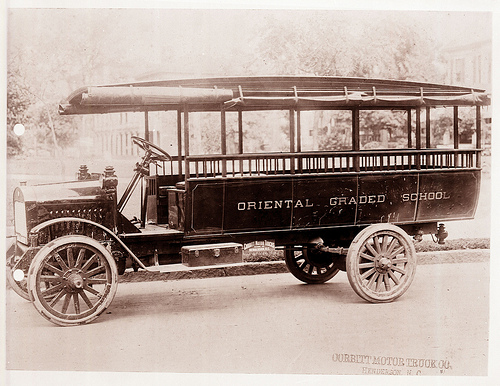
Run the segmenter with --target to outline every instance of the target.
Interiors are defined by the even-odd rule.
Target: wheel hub
[[[65,274],[65,279],[67,283],[67,288],[74,291],[81,289],[85,286],[84,285],[85,278],[82,276],[80,271],[70,271],[66,276]]]
[[[377,271],[381,273],[386,273],[392,266],[392,260],[384,256],[381,256],[380,258],[376,260],[376,265]]]

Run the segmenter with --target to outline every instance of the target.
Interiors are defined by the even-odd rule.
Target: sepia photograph
[[[390,6],[386,9],[342,4],[272,5],[148,2],[48,2],[9,1],[5,9],[5,107],[3,251],[6,257],[4,295],[5,385],[73,383],[77,385],[124,384],[254,384],[409,383],[490,383],[498,373],[494,361],[497,311],[493,305],[494,267],[490,263],[493,210],[492,119],[494,9],[491,2],[465,2],[464,8]]]

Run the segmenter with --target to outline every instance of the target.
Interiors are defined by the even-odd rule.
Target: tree
[[[23,91],[19,84],[16,80],[16,76],[10,71],[8,71],[7,76],[7,151],[7,155],[11,156],[22,153],[22,142],[21,138],[15,135],[13,131],[14,124],[22,123],[27,121],[26,112],[30,104],[30,98]]]
[[[29,83],[27,77],[22,75],[22,68],[16,64],[16,58],[11,58],[8,68],[7,93],[7,121],[8,131],[7,146],[9,155],[18,155],[24,152],[23,142],[28,142],[46,144],[47,138],[51,139],[52,147],[52,153],[60,153],[60,144],[65,145],[71,143],[74,137],[74,131],[67,117],[59,116],[55,108],[56,104],[49,103],[41,90]],[[14,136],[12,129],[16,123],[22,123],[27,129],[25,136],[26,140],[22,140]]]
[[[63,148],[72,144],[76,137],[81,119],[60,116],[57,112],[57,106],[62,97],[77,87],[95,81],[103,81],[103,65],[107,62],[113,62],[104,54],[114,52],[115,45],[104,46],[101,38],[88,39],[88,35],[80,32],[83,27],[81,20],[77,20],[78,12],[63,10],[10,10],[9,18],[8,82],[7,86],[8,94],[7,105],[9,113],[7,146],[9,155],[19,154],[27,150],[47,149],[53,154],[60,154]],[[12,134],[12,128],[15,123],[23,123],[27,129],[23,139],[17,138]],[[102,28],[103,35],[112,28],[105,23],[101,24],[107,28]],[[104,15],[97,15],[96,23],[103,22]],[[90,34],[95,34],[99,29],[95,28],[90,30]],[[28,24],[33,28],[17,28]],[[108,82],[114,81],[108,78]]]

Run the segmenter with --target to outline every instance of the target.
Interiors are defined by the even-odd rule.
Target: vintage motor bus
[[[304,283],[324,283],[343,270],[356,294],[370,302],[390,302],[401,296],[409,287],[415,274],[417,262],[414,241],[429,233],[442,243],[447,234],[441,221],[473,219],[478,202],[481,176],[481,107],[490,104],[489,97],[483,90],[415,82],[357,78],[269,76],[189,79],[141,82],[80,88],[60,103],[59,112],[64,115],[145,112],[145,137],[134,136],[130,139],[141,149],[142,159],[135,165],[133,178],[121,197],[117,197],[117,178],[113,167],[107,167],[103,174],[91,174],[82,166],[77,180],[61,183],[17,187],[14,192],[16,247],[7,258],[7,276],[16,292],[30,300],[41,315],[57,325],[76,325],[91,322],[109,306],[116,292],[118,276],[129,266],[146,270],[161,264],[184,264],[190,267],[242,263],[242,243],[259,240],[274,240],[275,246],[283,249],[286,265],[291,273]],[[304,139],[317,115],[340,114],[347,127],[348,147],[306,150]],[[283,132],[287,148],[276,151],[245,152],[245,139],[255,126],[243,127],[247,114],[257,114],[265,120],[267,126]],[[378,134],[367,125],[366,114],[374,111],[383,114],[398,114],[404,135],[397,145],[368,146]],[[202,114],[216,115],[218,123],[214,131],[220,139],[219,154],[196,154],[192,148],[192,122]],[[148,114],[159,111],[170,112],[176,119],[173,130],[178,136],[169,140],[178,154],[170,155],[149,137]],[[443,108],[449,112],[450,146],[432,146],[431,112]],[[475,130],[474,143],[464,149],[459,146],[459,109],[463,107],[472,113]],[[141,196],[140,220],[132,221],[123,214],[136,186],[144,186]],[[237,145],[228,152],[228,131]],[[323,134],[318,132],[316,141],[321,143]],[[276,114],[282,118],[273,127]]]

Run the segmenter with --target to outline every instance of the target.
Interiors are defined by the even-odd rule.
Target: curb
[[[159,270],[151,271],[127,272],[123,275],[119,277],[119,283],[130,283],[137,282],[177,280],[210,278],[221,277],[285,273],[289,272],[284,261],[273,261],[271,262],[250,262],[239,264],[217,267],[212,266],[205,268],[199,268],[191,269],[184,267],[177,270],[161,271],[165,266],[158,267]],[[431,252],[423,252],[417,253],[417,257],[418,265],[461,263],[484,262],[489,261],[490,249],[466,249],[464,250],[437,251]]]
[[[490,249],[464,249],[462,250],[434,251],[432,252],[423,252],[417,253],[418,265],[437,264],[458,263],[462,263],[485,262],[490,260]]]

